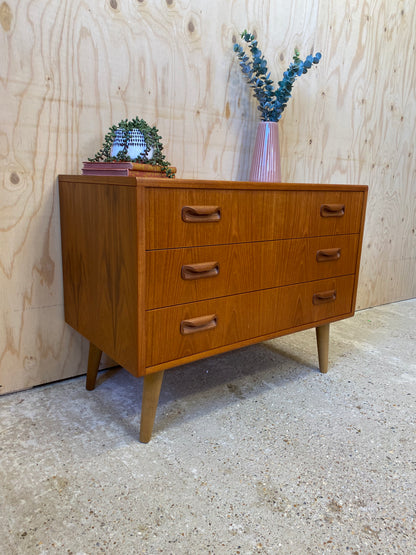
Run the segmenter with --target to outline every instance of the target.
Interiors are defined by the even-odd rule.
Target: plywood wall
[[[359,308],[416,296],[415,261],[416,166],[415,161],[416,93],[416,7],[413,0],[353,0],[346,2],[332,0],[236,0],[227,3],[222,0],[33,0],[8,0],[0,4],[0,319],[0,393],[8,392],[85,372],[87,346],[84,340],[64,324],[57,183],[58,173],[79,173],[81,162],[96,152],[109,125],[137,115],[158,126],[164,140],[166,157],[178,168],[178,177],[247,179],[257,119],[256,106],[233,58],[232,43],[244,27],[256,31],[274,76],[278,79],[289,62],[295,45],[305,54],[320,49],[324,55],[320,65],[299,81],[281,122],[282,175],[285,181],[316,181],[370,184],[370,194],[358,302]]]

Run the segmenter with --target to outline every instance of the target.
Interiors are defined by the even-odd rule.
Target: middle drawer
[[[258,290],[351,274],[355,272],[358,243],[358,234],[332,237],[321,237],[215,246],[174,249],[146,252],[146,310]]]

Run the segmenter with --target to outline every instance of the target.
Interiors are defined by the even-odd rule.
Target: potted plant
[[[317,52],[314,56],[310,55],[302,61],[299,56],[299,51],[295,49],[293,61],[283,75],[282,80],[278,82],[277,88],[273,86],[273,82],[270,78],[270,73],[267,66],[267,62],[258,46],[258,42],[254,35],[244,30],[240,37],[248,44],[249,56],[239,43],[234,44],[234,50],[240,63],[240,67],[253,91],[253,95],[258,101],[257,107],[261,114],[261,122],[258,128],[250,175],[250,180],[261,181],[281,181],[278,129],[277,123],[280,119],[290,97],[295,80],[302,74],[306,74],[313,64],[318,64],[321,58],[321,53]]]
[[[142,169],[158,170],[165,173],[167,177],[173,177],[176,169],[171,167],[163,152],[163,145],[157,128],[149,126],[145,120],[136,117],[131,120],[123,120],[109,128],[109,132],[105,136],[102,148],[97,152],[93,158],[88,158],[89,162],[131,162],[149,166]]]

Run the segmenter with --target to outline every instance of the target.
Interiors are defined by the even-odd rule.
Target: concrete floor
[[[138,443],[141,382],[120,369],[100,373],[97,390],[87,393],[83,377],[0,398],[0,554],[222,554],[416,554],[416,299],[358,312],[354,318],[331,325],[330,368],[328,375],[318,373],[314,330],[308,331],[247,348],[166,372],[152,440],[148,445]]]

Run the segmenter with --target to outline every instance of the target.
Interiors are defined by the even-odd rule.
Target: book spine
[[[112,170],[110,169],[82,169],[82,174],[85,175],[107,176],[128,176],[129,174],[129,170],[127,169]]]
[[[112,170],[127,169],[132,169],[134,165],[130,162],[83,162],[83,169],[97,169],[101,170],[108,169]]]
[[[150,177],[163,178],[167,178],[166,174],[159,171],[141,171],[129,170],[128,175],[134,177],[146,178]]]
[[[132,162],[132,167],[131,169],[135,171],[147,171],[164,173],[166,172],[162,172],[162,168],[160,166],[149,164],[147,164]],[[176,167],[169,167],[169,169],[173,172],[171,173],[176,173]]]

